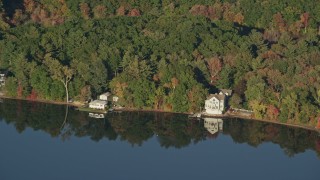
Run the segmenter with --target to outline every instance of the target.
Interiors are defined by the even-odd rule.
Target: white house
[[[214,134],[218,132],[218,131],[222,131],[223,129],[223,121],[222,119],[212,118],[204,118],[204,127],[212,134]]]
[[[113,103],[114,102],[118,102],[119,98],[119,97],[114,95],[112,98]]]
[[[7,74],[7,72],[0,72],[0,87],[5,85],[6,78]]]
[[[213,114],[211,115],[218,114],[223,114],[224,111],[227,104],[227,98],[231,96],[232,94],[232,90],[225,89],[221,89],[219,93],[220,94],[210,94],[206,101],[205,102],[205,110],[207,114]]]
[[[97,109],[101,109],[104,110],[107,106],[107,101],[101,100],[95,100],[89,103],[89,108]]]
[[[99,96],[99,100],[110,101],[117,102],[119,99],[119,97],[115,95],[113,95],[109,92],[105,92],[107,93],[102,94]]]
[[[221,94],[210,94],[206,101],[205,102],[205,109],[206,113],[211,114],[223,114],[223,112],[225,109],[226,96],[224,94],[220,93]]]
[[[107,93],[104,93],[99,96],[99,100],[101,100],[108,101],[109,99],[109,102],[112,94],[109,92],[105,92]]]

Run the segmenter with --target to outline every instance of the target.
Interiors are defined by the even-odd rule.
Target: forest
[[[316,126],[320,115],[320,4],[313,0],[268,0],[264,1],[246,0],[149,0],[94,0],[0,0],[0,69],[9,71],[4,90],[7,96],[36,100],[35,99],[62,101],[70,98],[81,101],[86,101],[106,91],[110,91],[120,97],[120,103],[128,108],[153,109],[177,112],[196,112],[203,106],[206,96],[220,88],[232,89],[234,93],[230,100],[231,107],[253,110],[255,118],[283,122]]]

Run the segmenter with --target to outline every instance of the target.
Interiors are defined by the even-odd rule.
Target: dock
[[[95,113],[100,113],[105,114],[109,111],[105,110],[95,109],[87,107],[78,107],[80,108],[76,108],[76,110],[81,111]]]
[[[252,117],[253,112],[251,111],[240,109],[229,109],[229,110],[222,114],[209,114],[204,111],[192,114],[188,116],[188,118],[193,119],[210,118],[233,118],[238,117],[240,118],[251,119]]]
[[[202,113],[195,113],[190,115],[189,114],[188,118],[197,118],[198,119],[202,117]]]

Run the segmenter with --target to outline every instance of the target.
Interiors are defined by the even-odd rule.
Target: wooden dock
[[[81,111],[95,113],[100,113],[105,114],[109,111],[105,110],[95,109],[87,107],[79,107],[77,108],[76,109],[76,110]]]

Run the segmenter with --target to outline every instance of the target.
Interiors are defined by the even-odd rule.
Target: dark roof
[[[208,100],[212,99],[214,97],[219,100],[224,100],[226,96],[223,94],[210,94],[207,99]]]
[[[109,92],[107,92],[100,95],[104,95],[108,96],[113,95]]]
[[[0,70],[0,74],[4,74],[7,75],[8,73],[8,71],[6,70]]]

